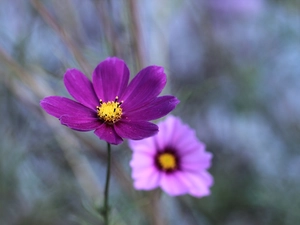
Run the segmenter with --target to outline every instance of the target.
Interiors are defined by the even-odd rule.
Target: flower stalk
[[[111,144],[107,142],[107,165],[106,178],[104,194],[104,202],[102,210],[102,214],[104,218],[104,223],[105,225],[109,225],[109,213],[110,209],[109,204],[109,186],[110,176],[111,158]]]

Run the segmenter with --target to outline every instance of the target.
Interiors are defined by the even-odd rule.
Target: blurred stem
[[[131,28],[133,36],[132,35],[133,41],[133,47],[136,59],[138,70],[142,69],[145,63],[144,62],[144,56],[145,56],[143,43],[141,27],[140,26],[140,19],[138,11],[138,1],[133,0],[129,0],[128,2]]]
[[[151,224],[158,225],[162,225],[167,224],[167,222],[163,217],[162,211],[163,209],[161,207],[160,201],[162,193],[162,191],[160,190],[156,190],[150,193],[149,194],[150,199],[150,203],[148,206],[151,220]]]
[[[111,157],[111,147],[110,143],[107,143],[107,167],[106,180],[104,194],[104,202],[102,214],[103,214],[105,225],[108,225],[109,223],[109,187],[110,175]]]
[[[117,56],[121,57],[120,45],[114,26],[112,19],[109,16],[113,14],[112,10],[111,3],[110,1],[94,1],[95,6],[98,11],[97,15],[98,15],[105,31],[104,34],[105,39],[108,44],[109,50],[109,55]]]
[[[86,74],[89,74],[89,68],[88,64],[82,54],[82,50],[78,48],[76,44],[70,35],[65,31],[60,23],[56,20],[54,18],[48,10],[44,5],[42,1],[36,0],[31,0],[31,2],[33,6],[37,11],[43,20],[59,35],[73,55],[78,63]]]

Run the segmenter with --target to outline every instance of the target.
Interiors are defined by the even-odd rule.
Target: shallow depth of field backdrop
[[[295,225],[300,223],[300,21],[300,0],[176,0],[172,1],[162,0],[145,1],[139,0],[118,1],[92,0],[61,0],[38,1],[0,0],[0,196],[0,225],[86,225],[101,224],[97,208],[102,204],[106,159],[106,143],[98,139],[92,132],[84,133],[73,131],[61,125],[58,120],[43,112],[39,104],[40,99],[50,95],[60,95],[69,96],[63,84],[63,76],[67,68],[78,68],[90,78],[95,65],[109,56],[118,56],[126,61],[133,77],[142,67],[155,64],[163,66],[168,77],[167,87],[164,92],[178,97],[182,101],[172,113],[196,130],[199,138],[214,155],[211,172],[215,180],[211,195],[200,199],[189,196],[171,197],[157,190],[149,192],[135,191],[132,185],[129,164],[131,153],[126,142],[118,146],[112,146],[113,158],[110,197],[113,219],[117,224],[140,225],[154,224],[191,225]]]

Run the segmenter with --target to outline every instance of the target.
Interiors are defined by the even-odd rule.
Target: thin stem
[[[132,35],[133,41],[133,46],[136,59],[137,63],[138,71],[143,68],[144,64],[144,58],[145,54],[144,50],[142,34],[140,24],[140,19],[139,17],[137,1],[133,0],[129,0],[128,3],[130,15],[130,21],[133,37]]]
[[[63,28],[54,18],[49,11],[41,1],[37,0],[32,0],[31,2],[32,4],[43,19],[62,39],[64,41],[66,45],[73,54],[75,58],[84,71],[88,74],[89,70],[88,68],[89,68],[85,59],[81,53],[82,51],[76,46],[79,44],[75,44],[73,39],[70,36]]]
[[[107,143],[107,166],[106,181],[104,193],[104,200],[103,211],[104,223],[105,225],[109,225],[109,187],[110,175],[111,157],[111,147],[110,143]]]

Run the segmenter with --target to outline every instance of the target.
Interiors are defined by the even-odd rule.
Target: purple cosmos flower
[[[158,124],[160,130],[158,134],[152,137],[139,141],[129,141],[129,145],[133,151],[133,156],[130,165],[132,169],[132,177],[134,180],[134,188],[141,190],[150,190],[160,186],[164,191],[173,196],[184,194],[189,194],[198,197],[206,196],[210,194],[210,188],[213,183],[213,178],[207,171],[211,164],[212,154],[205,151],[205,145],[197,139],[195,131],[186,125],[182,123],[180,119],[173,116],[169,116],[166,120]]]
[[[93,83],[81,72],[76,69],[68,69],[64,77],[64,83],[69,93],[76,101],[64,97],[56,96],[45,97],[41,102],[41,107],[48,113],[53,116],[58,118],[62,124],[67,126],[72,129],[80,131],[89,131],[93,130],[98,137],[112,144],[120,144],[123,140],[122,138],[137,140],[152,136],[158,132],[158,126],[147,121],[162,117],[171,112],[180,101],[173,96],[164,96],[158,97],[166,83],[166,76],[162,67],[154,66],[147,67],[140,71],[128,85],[130,75],[128,67],[123,60],[114,57],[107,59],[99,64],[95,69],[92,77]]]

